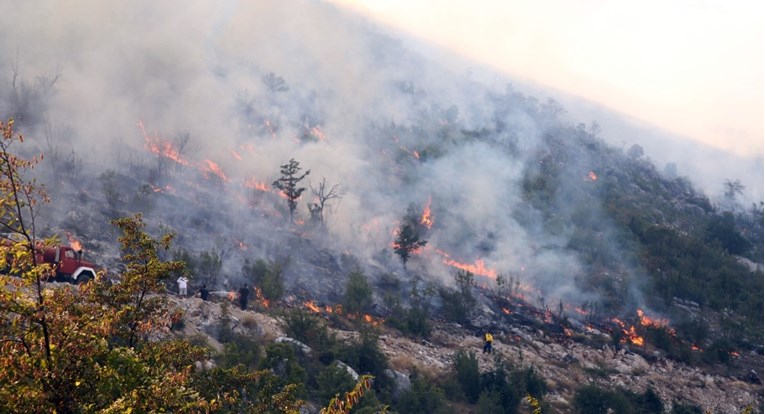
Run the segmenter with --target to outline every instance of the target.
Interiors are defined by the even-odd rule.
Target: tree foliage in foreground
[[[24,181],[25,172],[34,166],[36,159],[26,160],[10,152],[12,146],[23,142],[21,135],[15,134],[11,122],[0,124],[0,226],[5,234],[12,233],[0,243],[0,267],[6,271],[0,278],[0,413],[45,413],[204,412],[296,413],[301,403],[294,391],[294,386],[277,384],[269,371],[246,372],[236,369],[219,369],[201,372],[195,371],[195,362],[209,357],[205,349],[192,345],[188,341],[170,339],[169,330],[174,315],[165,295],[165,281],[184,265],[179,262],[165,262],[160,257],[158,251],[169,248],[173,236],[163,235],[158,241],[148,235],[140,215],[113,221],[123,231],[120,239],[125,269],[120,283],[108,284],[101,273],[93,282],[76,286],[45,283],[54,274],[49,265],[36,262],[33,252],[36,246],[55,240],[36,240],[34,236],[36,207],[47,198],[35,181]]]

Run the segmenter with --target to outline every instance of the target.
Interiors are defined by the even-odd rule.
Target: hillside
[[[639,394],[652,387],[670,411],[673,405],[685,404],[700,407],[706,412],[725,413],[739,413],[746,404],[762,405],[762,384],[752,383],[747,376],[737,377],[707,369],[689,366],[664,357],[656,357],[649,347],[613,347],[606,334],[593,329],[567,336],[521,324],[507,324],[495,333],[495,356],[522,366],[533,366],[546,383],[547,393],[544,398],[550,412],[571,412],[576,391],[589,384],[605,387],[621,387]],[[482,346],[480,334],[457,324],[436,322],[428,340],[403,336],[398,331],[383,327],[379,334],[378,347],[388,359],[390,368],[398,379],[396,387],[411,387],[409,379],[414,372],[424,373],[434,379],[448,377],[454,369],[455,351],[470,351],[478,353],[478,362],[481,372],[492,372],[496,363],[492,356],[479,353]],[[286,322],[282,310],[255,305],[258,310],[241,311],[233,303],[229,314],[222,319],[220,306],[224,298],[207,303],[198,298],[173,298],[174,306],[184,311],[182,327],[177,333],[185,337],[202,338],[211,346],[223,353],[224,346],[217,341],[222,320],[230,317],[230,327],[235,333],[256,338],[261,347],[290,338],[285,332]],[[359,333],[339,317],[326,316],[325,322],[335,326],[333,330],[341,341],[352,341],[359,338]],[[737,357],[733,365],[740,369],[762,363],[762,356],[752,352]],[[316,356],[322,349],[312,349],[300,344],[295,351]],[[286,306],[300,308],[304,304],[294,303]]]
[[[479,396],[485,391],[484,408],[500,405],[494,391],[526,410],[516,395],[492,387],[458,391],[447,373],[456,351],[480,350],[480,332],[490,329],[497,333],[497,350],[513,368],[497,373],[492,361],[478,354],[481,372],[525,376],[523,384],[553,412],[570,412],[579,394],[614,404],[660,399],[668,411],[675,403],[717,412],[739,412],[749,405],[762,412],[763,333],[763,204],[742,205],[747,189],[734,177],[720,177],[721,195],[706,194],[671,164],[657,168],[639,144],[616,146],[612,142],[638,142],[638,136],[604,136],[596,121],[572,119],[556,100],[524,93],[523,85],[506,78],[489,85],[456,68],[443,66],[415,53],[393,34],[319,1],[259,1],[236,8],[179,5],[105,8],[84,0],[93,13],[59,15],[48,8],[56,23],[39,34],[22,24],[32,13],[25,4],[13,12],[20,18],[0,30],[0,38],[38,37],[44,45],[37,54],[21,50],[14,62],[0,57],[0,67],[13,75],[0,87],[0,116],[25,136],[24,142],[3,148],[3,153],[43,158],[25,177],[48,189],[51,203],[33,204],[34,227],[19,229],[11,214],[6,230],[82,244],[86,257],[99,264],[112,287],[125,282],[130,266],[116,240],[124,234],[111,220],[140,214],[149,235],[175,234],[169,249],[158,254],[159,260],[179,262],[158,275],[151,293],[176,292],[175,278],[185,274],[194,293],[204,284],[215,292],[235,292],[246,283],[272,307],[260,314],[230,309],[234,330],[252,345],[249,370],[266,365],[284,381],[299,379],[313,409],[336,390],[321,389],[319,377],[337,359],[364,372],[361,355],[378,345],[399,377],[415,375],[414,367],[433,376],[423,394],[443,395],[453,411],[480,412]],[[358,349],[323,337],[322,359],[284,357],[285,364],[304,364],[305,372],[294,378],[278,369],[281,350],[265,350],[284,331],[285,309],[311,311],[307,304],[333,309],[341,303],[345,316],[328,315],[305,322],[327,321],[341,339],[366,330],[357,321],[364,313],[374,320],[381,336]],[[212,344],[212,358],[222,364],[241,340],[206,328],[219,323],[220,295],[212,303],[168,298],[184,310],[183,338]],[[403,412],[388,385],[377,383],[375,398]],[[59,51],[66,52],[68,65],[47,73]]]

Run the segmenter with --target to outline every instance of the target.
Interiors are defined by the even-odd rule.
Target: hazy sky
[[[763,64],[765,14],[761,2],[749,0],[648,0],[641,1],[586,0],[330,0],[339,5],[348,5],[392,26],[402,29],[502,70],[512,76],[523,78],[601,103],[611,108],[675,133],[742,155],[763,154],[764,105]]]

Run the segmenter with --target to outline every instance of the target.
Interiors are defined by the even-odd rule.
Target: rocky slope
[[[763,357],[757,353],[742,355],[732,362],[729,372],[724,374],[678,363],[663,357],[622,347],[617,349],[610,345],[592,346],[593,341],[578,341],[571,337],[560,336],[520,325],[496,333],[495,354],[520,364],[533,366],[546,381],[549,392],[544,398],[558,412],[571,412],[570,404],[577,388],[587,384],[593,384],[603,387],[622,387],[635,392],[643,392],[649,387],[653,388],[668,407],[677,402],[688,403],[702,407],[706,412],[723,413],[739,413],[750,404],[756,408],[763,405],[763,387],[761,383]],[[420,372],[436,375],[450,368],[452,355],[458,349],[473,350],[478,354],[481,371],[490,369],[494,363],[493,357],[481,354],[481,339],[472,331],[459,325],[434,322],[434,330],[429,340],[407,338],[390,329],[382,327],[379,342],[380,349],[387,355],[400,387],[407,387],[409,374],[415,368]],[[183,328],[178,333],[186,337],[203,336],[213,348],[220,350],[222,346],[213,338],[221,317],[221,305],[226,298],[217,298],[209,303],[197,298],[173,298],[174,306],[184,311]],[[244,311],[231,305],[229,316],[235,331],[256,337],[264,342],[285,341],[281,322],[275,312]],[[349,338],[359,334],[353,331],[335,330],[339,338]],[[756,370],[756,377],[747,375],[750,370]],[[591,336],[605,335],[592,330]],[[285,306],[302,306],[297,303]]]

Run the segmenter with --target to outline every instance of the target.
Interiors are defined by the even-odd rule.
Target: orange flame
[[[420,223],[429,229],[431,229],[434,223],[434,222],[431,210],[431,197],[429,197],[428,201],[425,207],[421,218]]]
[[[242,160],[242,156],[235,151],[231,149],[229,149],[229,150],[234,158],[241,161]]]
[[[254,178],[250,178],[245,180],[244,185],[245,187],[259,191],[265,192],[269,192],[271,191],[271,187],[267,184],[263,182],[256,181]]]
[[[318,140],[322,141],[326,141],[326,137],[324,133],[317,127],[319,126],[313,126],[310,131],[310,135],[315,136]]]
[[[494,270],[486,267],[482,259],[477,259],[474,264],[462,263],[456,261],[451,259],[444,259],[444,263],[450,266],[463,270],[467,271],[474,274],[488,277],[492,278],[496,278],[497,272]]]
[[[691,350],[693,351],[697,351],[702,352],[704,351],[698,346],[694,344],[691,345]]]
[[[172,143],[165,141],[158,137],[152,137],[147,133],[142,121],[139,121],[137,125],[142,131],[147,149],[156,155],[170,159],[180,164],[188,166],[189,162],[181,158],[180,153],[174,148]]]
[[[627,336],[629,340],[629,341],[638,346],[642,346],[644,343],[644,338],[638,335],[634,326],[630,326],[630,329],[627,331],[626,329],[624,332]]]
[[[70,232],[66,232],[66,235],[69,243],[71,247],[75,250],[82,250],[82,246],[81,242],[74,237]]]
[[[206,166],[201,169],[207,173],[211,173],[217,176],[223,180],[223,181],[228,182],[229,180],[225,174],[218,165],[214,162],[210,160],[204,160]]]
[[[474,264],[463,263],[450,259],[450,255],[443,251],[436,249],[435,251],[444,257],[443,263],[456,268],[467,271],[474,274],[496,279],[497,275],[497,271],[486,267],[482,259],[477,259]]]
[[[260,288],[255,288],[255,291],[256,297],[260,304],[267,308],[270,306],[270,301],[263,296],[262,291]]]
[[[662,329],[674,337],[676,334],[675,330],[669,327],[669,321],[666,319],[654,319],[647,316],[641,309],[637,309],[637,313],[639,320],[640,325],[646,327],[650,327],[658,329]]]
[[[581,315],[585,316],[589,315],[589,311],[588,313],[586,310],[576,306],[575,311]]]
[[[586,181],[595,181],[599,178],[598,177],[595,172],[591,171],[589,171],[585,178]]]
[[[227,298],[231,301],[235,301],[237,296],[236,292],[232,291],[230,291],[229,293],[228,291]]]
[[[304,306],[314,313],[320,313],[321,311],[321,309],[312,301],[306,301],[305,303],[304,301]]]
[[[503,313],[508,315],[512,313],[511,312],[508,308],[502,308],[502,311]]]

